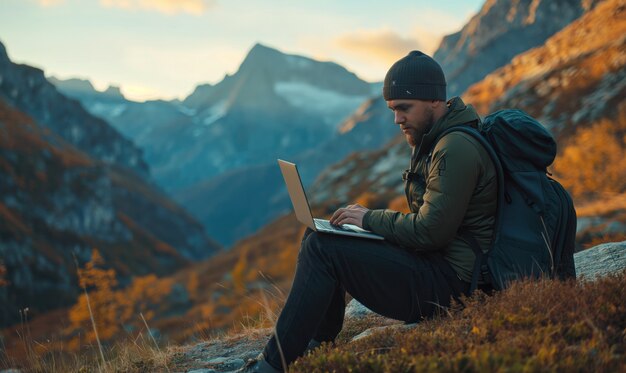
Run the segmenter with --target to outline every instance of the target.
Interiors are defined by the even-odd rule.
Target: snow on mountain
[[[275,83],[274,88],[275,92],[293,106],[309,113],[321,115],[326,125],[334,126],[350,113],[360,106],[368,97],[367,95],[349,95],[332,90],[321,88],[305,82],[280,81]]]

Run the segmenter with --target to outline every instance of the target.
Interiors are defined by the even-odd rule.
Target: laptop
[[[299,173],[295,164],[279,159],[278,162],[289,193],[290,198],[296,214],[297,220],[315,231],[326,233],[359,237],[380,240],[384,240],[384,237],[378,235],[354,225],[346,224],[339,226],[331,225],[328,220],[313,218],[308,200],[303,187]]]

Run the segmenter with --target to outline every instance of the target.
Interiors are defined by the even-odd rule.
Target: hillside
[[[472,84],[481,80],[487,75],[498,68],[509,64],[513,57],[532,48],[541,46],[545,40],[594,7],[600,1],[596,0],[560,0],[554,1],[536,0],[507,1],[503,0],[487,0],[479,12],[458,32],[445,37],[433,57],[440,63],[446,75],[449,97],[460,95]]]
[[[81,265],[90,259],[92,248],[99,248],[112,268],[116,269],[121,283],[126,283],[131,276],[151,273],[166,274],[189,264],[190,260],[208,257],[219,250],[219,246],[208,238],[200,225],[170,200],[128,169],[112,167],[90,157],[48,130],[40,127],[29,117],[0,101],[0,166],[2,173],[0,180],[0,264],[7,271],[3,279],[9,283],[0,289],[0,302],[4,304],[0,313],[0,325],[6,325],[20,321],[18,310],[28,307],[32,315],[38,315],[43,311],[73,304],[79,292],[76,276],[76,261]]]

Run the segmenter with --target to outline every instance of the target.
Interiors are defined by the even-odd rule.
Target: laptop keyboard
[[[327,221],[323,220],[319,220],[315,219],[315,223],[319,230],[320,229],[333,230],[342,231],[346,231],[358,233],[356,230],[348,228],[344,228],[340,226],[336,226],[332,225]]]

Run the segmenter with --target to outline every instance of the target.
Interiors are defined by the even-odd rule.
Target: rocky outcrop
[[[103,120],[95,117],[86,111],[77,101],[69,99],[58,91],[45,77],[42,70],[29,66],[16,64],[10,61],[4,47],[0,42],[0,98],[11,106],[32,117],[41,125],[49,129],[78,149],[103,162],[129,168],[145,177],[149,174],[148,167],[143,158],[141,150]]]
[[[458,32],[445,37],[433,57],[442,65],[447,78],[449,97],[462,94],[471,84],[479,81],[494,70],[508,64],[514,56],[544,43],[546,39],[595,6],[598,0],[560,0],[556,1],[540,0],[522,0],[518,1],[496,0],[487,0],[477,14]]]

